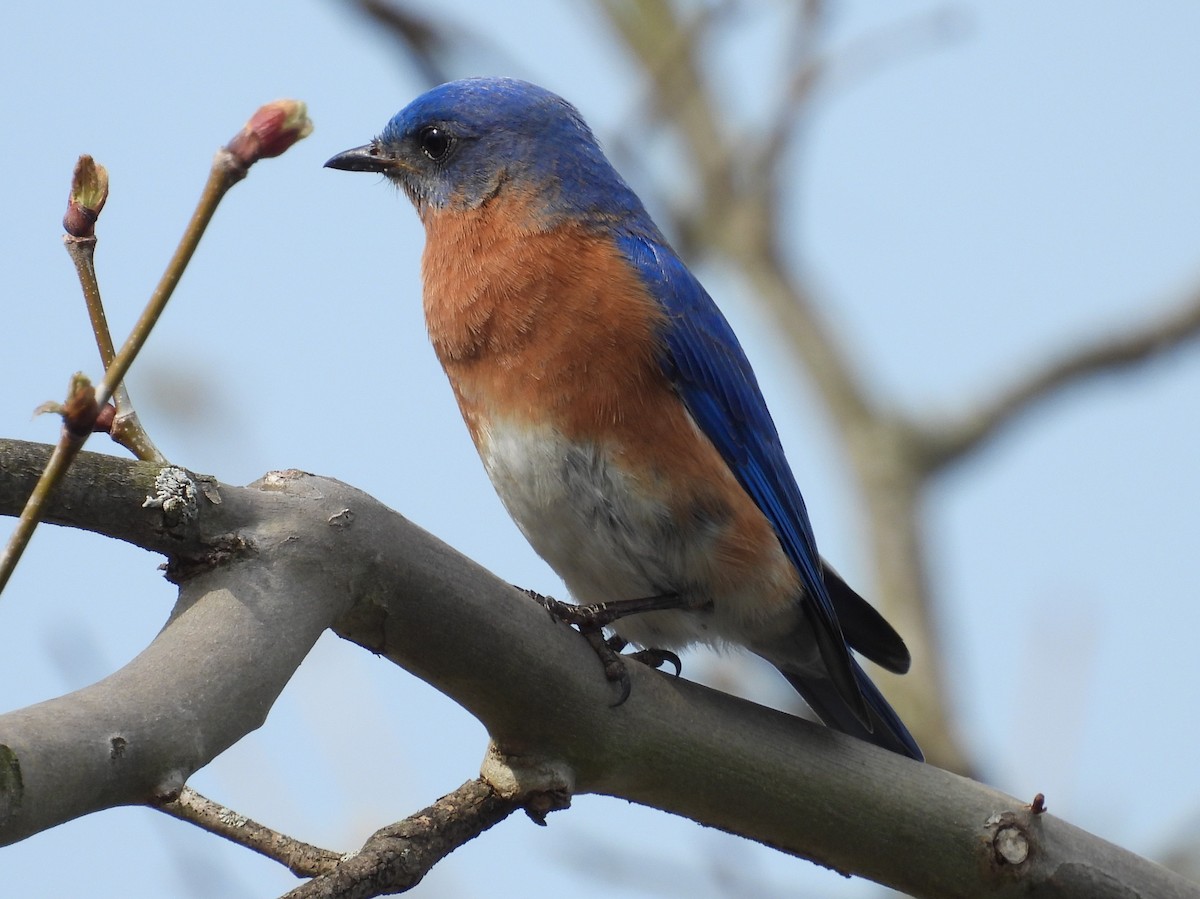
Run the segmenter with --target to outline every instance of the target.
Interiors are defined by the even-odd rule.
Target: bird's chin
[[[402,177],[392,177],[390,178],[405,195],[414,207],[419,217],[423,223],[427,221],[428,217],[438,209],[438,204],[432,201],[428,194]]]
[[[429,205],[428,200],[424,192],[420,190],[407,179],[398,174],[389,174],[389,178],[407,197],[414,206],[420,212]]]

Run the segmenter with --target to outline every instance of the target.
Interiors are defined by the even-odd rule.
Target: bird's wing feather
[[[821,565],[805,504],[784,454],[778,434],[749,363],[730,326],[709,295],[678,257],[664,245],[639,234],[622,238],[619,247],[636,268],[668,319],[663,332],[663,370],[702,432],[709,438],[741,485],[772,524],[784,550],[797,569],[807,598],[805,609],[830,676],[849,705],[865,720],[867,715],[852,661],[821,573]]]

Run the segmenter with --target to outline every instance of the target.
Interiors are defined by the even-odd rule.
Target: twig
[[[72,461],[84,445],[92,424],[96,421],[100,407],[95,401],[95,392],[89,380],[78,372],[73,378],[66,403],[61,406],[50,404],[42,407],[41,411],[60,411],[65,421],[60,438],[40,478],[29,497],[0,559],[0,592],[1,594],[43,515],[45,502],[68,469]]]
[[[64,217],[64,244],[76,268],[103,367],[107,369],[114,360],[115,350],[104,309],[94,264],[94,254],[96,245],[95,224],[107,199],[108,189],[107,171],[88,155],[82,155],[76,165],[67,213]],[[107,429],[114,440],[128,449],[140,460],[164,463],[168,460],[157,448],[141,425],[123,381],[116,385],[114,392],[116,411]]]
[[[382,0],[352,0],[350,5],[355,7],[385,29],[401,45],[402,53],[417,69],[424,80],[431,84],[437,84],[451,79],[444,60],[457,42],[461,42],[461,36],[439,21],[397,4],[389,3]]]
[[[773,195],[780,191],[776,183],[779,165],[794,142],[796,129],[817,100],[825,98],[835,91],[844,92],[890,66],[946,45],[967,31],[966,13],[952,5],[940,6],[891,22],[867,32],[839,50],[829,53],[820,52],[818,40],[822,27],[829,17],[825,2],[809,2],[798,6],[796,36],[789,57],[793,62],[790,78],[771,118],[771,127],[762,141],[751,168],[756,178],[752,180]]]
[[[343,858],[341,854],[305,843],[271,829],[203,796],[186,785],[175,798],[154,806],[169,815],[252,850],[283,865],[299,877],[315,877],[333,871]]]
[[[2,592],[41,518],[45,501],[84,445],[102,411],[124,378],[166,306],[219,203],[229,189],[245,177],[251,165],[259,159],[277,156],[312,131],[303,102],[282,99],[261,107],[231,141],[217,152],[199,203],[177,248],[147,305],[121,349],[112,360],[99,387],[94,390],[81,376],[76,376],[67,404],[59,410],[64,413],[64,428],[51,460],[30,497],[0,560],[0,588]]]
[[[523,806],[519,800],[502,798],[482,778],[467,782],[430,806],[402,821],[379,830],[368,839],[361,850],[345,859],[336,869],[288,892],[284,899],[318,899],[323,896],[344,899],[362,899],[407,891],[417,884],[438,861]]]
[[[710,5],[684,22],[675,6],[665,0],[656,0],[635,4],[604,0],[599,5],[621,40],[641,65],[648,83],[645,104],[653,112],[648,118],[672,122],[683,137],[686,150],[693,157],[698,188],[703,194],[694,217],[706,220],[714,196],[717,205],[724,206],[735,198],[733,152],[726,129],[715,115],[716,105],[698,67],[702,44],[728,7],[722,4]],[[696,229],[680,229],[679,237],[686,242],[695,236]]]
[[[116,385],[122,381],[169,301],[217,207],[228,190],[246,176],[251,165],[260,158],[277,155],[312,131],[303,104],[296,101],[278,101],[261,108],[229,144],[217,151],[198,205],[176,250],[147,305],[124,344],[105,373],[104,379],[97,393],[97,404],[105,404],[111,396]],[[285,117],[267,123],[265,112],[281,114]],[[284,146],[276,145],[284,137],[289,138]],[[270,134],[262,129],[271,126]]]
[[[398,46],[401,58],[415,68],[420,78],[430,86],[451,80],[455,71],[465,68],[473,72],[488,70],[518,72],[525,65],[487,37],[481,29],[458,22],[450,22],[447,17],[413,9],[414,4],[397,0],[346,0],[347,5],[370,18],[379,31],[391,36]]]
[[[867,31],[833,54],[826,65],[828,88],[844,91],[894,65],[917,57],[923,53],[942,48],[969,35],[972,20],[970,12],[958,3],[946,3],[892,21]]]
[[[828,17],[827,4],[821,0],[808,0],[794,8],[795,18],[788,55],[792,63],[791,76],[771,118],[771,127],[757,150],[751,169],[762,188],[774,192],[779,162],[794,141],[796,127],[808,110],[816,88],[825,72],[827,65],[819,51],[819,36]]]

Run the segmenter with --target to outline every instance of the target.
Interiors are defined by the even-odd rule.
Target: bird
[[[917,742],[853,655],[854,650],[894,673],[907,672],[911,655],[898,633],[821,558],[801,493],[750,363],[723,313],[668,242],[573,105],[545,88],[513,78],[481,77],[448,82],[428,90],[391,118],[376,139],[330,158],[327,168],[381,174],[407,194],[426,231],[421,271],[426,328],[475,447],[501,501],[529,543],[562,579],[575,602],[609,626],[618,641],[662,652],[660,660],[694,644],[743,647],[773,663],[825,725],[911,758],[924,760]]]

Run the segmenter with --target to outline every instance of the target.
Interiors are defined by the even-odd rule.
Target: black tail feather
[[[844,636],[849,645],[864,656],[889,671],[899,674],[907,673],[911,663],[911,656],[902,638],[880,613],[847,584],[829,564],[822,558],[822,576]]]
[[[869,729],[860,719],[830,679],[806,674],[795,674],[781,668],[781,673],[800,694],[810,707],[825,724],[839,731],[916,760],[923,761],[924,757],[914,738],[882,695],[856,661],[852,662],[859,689],[868,709]]]

